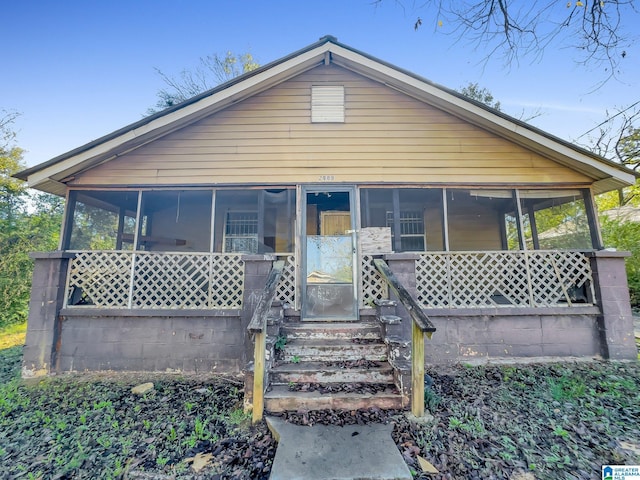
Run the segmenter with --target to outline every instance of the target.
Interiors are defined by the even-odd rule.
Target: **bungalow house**
[[[177,105],[16,175],[34,188],[67,198],[59,251],[36,254],[23,375],[90,370],[112,370],[246,373],[248,403],[259,409],[352,407],[369,405],[406,406],[410,396],[417,411],[424,364],[515,357],[573,357],[636,358],[623,253],[603,250],[593,196],[634,183],[632,171],[454,92],[345,45],[328,35],[310,46]],[[298,383],[330,385],[334,382],[376,385],[351,394],[326,387],[324,396],[290,387]],[[561,236],[544,234],[565,225]]]

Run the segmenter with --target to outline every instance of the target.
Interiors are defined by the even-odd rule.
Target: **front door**
[[[322,187],[303,187],[302,224],[302,313],[304,320],[357,320],[358,315],[356,281],[356,249],[354,203],[355,189],[351,187]]]

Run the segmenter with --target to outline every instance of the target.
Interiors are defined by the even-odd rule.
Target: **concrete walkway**
[[[292,425],[277,417],[266,417],[267,424],[278,442],[278,446],[271,472],[270,480],[346,480],[350,479],[367,480],[412,480],[411,473],[391,437],[392,425],[373,424],[346,426],[342,427],[336,426],[315,425],[311,427]]]

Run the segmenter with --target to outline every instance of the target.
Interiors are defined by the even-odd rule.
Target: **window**
[[[228,211],[226,217],[225,223],[224,244],[224,252],[233,253],[258,253],[258,216],[257,212],[240,212]]]
[[[210,250],[212,192],[205,190],[159,191],[143,191],[142,196],[141,225],[138,249],[148,251],[185,251],[206,252]]]
[[[313,123],[344,122],[345,118],[344,86],[312,86],[311,99],[311,120]]]
[[[447,199],[449,250],[454,251],[484,251],[514,249],[518,249],[518,238],[516,210],[516,205],[512,190],[454,189],[447,189],[446,194]]]
[[[424,219],[423,213],[419,211],[400,211],[400,227],[401,243],[403,251],[425,251],[425,247],[424,242],[425,238]],[[386,225],[391,228],[392,238],[395,237],[393,211],[387,211],[386,216]]]

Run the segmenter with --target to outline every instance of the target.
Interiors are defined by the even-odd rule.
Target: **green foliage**
[[[33,262],[29,257],[29,252],[54,250],[58,245],[58,239],[63,208],[63,200],[47,194],[29,194],[23,182],[10,176],[24,168],[21,149],[11,144],[16,135],[11,130],[11,125],[16,115],[6,113],[0,120],[0,174],[0,327],[24,322],[27,318]]]
[[[550,393],[553,399],[557,401],[569,400],[573,400],[584,396],[586,391],[586,387],[583,379],[563,376],[558,379],[553,379],[549,380]]]
[[[445,476],[452,478],[479,478],[515,478],[514,471],[524,469],[535,471],[535,478],[566,478],[561,470],[572,469],[581,472],[579,478],[591,478],[598,474],[602,463],[617,461],[632,464],[640,459],[636,453],[619,450],[619,441],[635,442],[640,432],[636,418],[640,413],[637,390],[640,385],[640,366],[636,363],[585,362],[572,363],[495,366],[456,366],[443,374],[436,371],[427,372],[434,379],[432,389],[443,399],[440,407],[433,413],[434,421],[412,434],[423,455]],[[445,461],[454,458],[455,462]]]
[[[286,345],[287,341],[287,337],[280,335],[282,336],[278,336],[274,345],[274,348],[278,351],[282,351]]]
[[[186,459],[193,456],[192,448],[202,451],[222,439],[234,445],[247,446],[255,439],[270,443],[265,427],[262,434],[243,426],[247,418],[242,409],[242,392],[233,384],[222,379],[199,382],[173,378],[156,382],[156,388],[145,398],[131,394],[130,388],[137,383],[134,378],[93,381],[73,379],[49,379],[27,386],[20,379],[21,346],[0,351],[0,462],[3,478],[121,478],[125,471],[148,471],[151,477],[185,477],[191,467]],[[207,477],[236,478],[262,478],[259,474],[266,465],[257,468],[251,465],[252,458],[242,457],[246,449],[237,446],[238,455],[222,458],[208,468]],[[189,402],[197,406],[198,415],[194,416],[178,407]],[[252,473],[245,476],[234,475],[239,466]],[[207,394],[196,394],[203,386],[207,389]]]
[[[499,111],[501,110],[501,106],[499,101],[495,100],[491,92],[486,88],[482,87],[476,82],[470,82],[469,84],[459,90],[460,93],[469,98],[475,100],[492,108]]]
[[[631,252],[631,256],[626,259],[625,263],[631,299],[631,304],[636,307],[640,306],[640,223],[632,222],[622,222],[604,217],[601,217],[602,234],[605,247],[613,247],[618,250]]]
[[[425,407],[429,412],[433,413],[438,407],[442,402],[442,397],[430,387],[426,386],[424,390]]]

